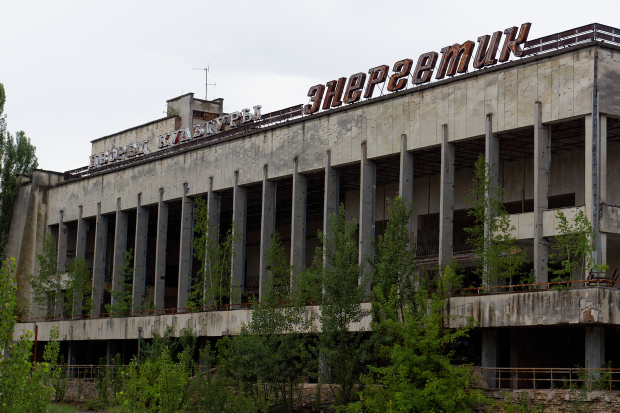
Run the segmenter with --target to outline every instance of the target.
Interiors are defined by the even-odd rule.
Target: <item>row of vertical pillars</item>
[[[89,222],[83,218],[81,206],[77,226],[76,256],[85,257],[86,231],[95,230],[95,240],[93,264],[93,300],[95,309],[101,309],[104,298],[105,266],[111,267],[113,289],[118,287],[119,270],[124,262],[126,249],[133,249],[133,310],[140,310],[145,294],[149,268],[153,267],[152,285],[155,308],[160,309],[171,306],[185,307],[191,287],[191,276],[196,270],[192,252],[194,198],[188,196],[188,187],[184,185],[182,199],[175,203],[175,214],[178,224],[172,230],[171,201],[165,202],[162,188],[158,205],[144,207],[138,194],[136,210],[123,210],[118,199],[116,215],[102,215],[98,205],[94,228],[89,228]],[[246,247],[250,242],[258,244],[258,295],[262,297],[264,285],[270,277],[265,255],[282,214],[290,217],[290,224],[286,229],[290,234],[290,262],[298,272],[303,269],[307,260],[308,220],[308,202],[314,202],[314,196],[308,197],[310,175],[299,173],[298,159],[295,159],[290,187],[290,210],[279,209],[278,181],[270,179],[268,166],[264,166],[262,183],[258,189],[240,185],[238,173],[234,175],[230,218],[241,232],[241,237],[234,245],[234,260],[232,264],[232,284],[244,288],[247,280]],[[542,214],[548,205],[549,169],[551,149],[549,129],[542,124],[541,105],[537,101],[534,108],[534,266],[538,283],[547,281],[547,244],[543,236]],[[448,126],[443,124],[440,151],[441,165],[439,187],[439,263],[446,266],[453,256],[455,157],[455,145],[450,140]],[[366,144],[360,146],[359,195],[359,259],[372,255],[371,241],[375,235],[377,164],[367,157]],[[326,152],[322,188],[322,215],[323,233],[329,235],[328,217],[336,212],[341,201],[340,169],[331,165],[331,154]],[[414,157],[407,149],[407,137],[403,134],[401,141],[398,192],[405,202],[413,201]],[[211,226],[209,237],[222,237],[214,231],[225,218],[224,191],[214,192],[211,177],[206,195]],[[493,171],[492,182],[498,184],[499,157],[500,145],[498,136],[492,132],[492,116],[488,114],[486,123],[485,156]],[[58,245],[58,267],[63,272],[66,264],[67,234],[61,212]],[[176,301],[166,300],[166,287],[172,287],[168,281],[172,267],[175,272]],[[247,229],[261,222],[255,242],[247,239]],[[588,145],[588,123],[593,124],[590,116],[586,121],[586,145]],[[171,255],[170,248],[178,243],[178,254]],[[260,200],[252,197],[248,210],[248,197],[260,193]],[[149,221],[156,230],[155,236],[149,233]],[[108,232],[113,232],[113,246],[109,245]],[[260,218],[253,212],[260,202]],[[605,154],[604,139],[601,139],[601,152]],[[129,227],[130,220],[135,222],[135,230]],[[155,257],[150,257],[148,250],[155,250]],[[606,193],[601,182],[601,198]],[[586,207],[594,203],[586,197]],[[586,163],[586,174],[593,161]],[[410,230],[414,232],[414,223],[409,222]],[[147,248],[150,241],[155,248]],[[316,212],[313,205],[311,214]]]

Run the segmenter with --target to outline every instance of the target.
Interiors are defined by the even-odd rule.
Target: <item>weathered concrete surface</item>
[[[589,325],[614,325],[620,322],[620,290],[614,288],[600,287],[587,287],[557,291],[542,291],[474,296],[451,297],[448,301],[449,327],[456,327],[464,325],[467,317],[473,317],[479,327],[486,328],[546,325],[578,324]]]
[[[165,187],[164,202],[180,198],[184,181],[188,181],[189,196],[207,193],[207,180],[203,177],[212,175],[214,191],[233,187],[233,171],[239,170],[239,186],[260,182],[263,165],[269,165],[270,180],[292,175],[294,165],[293,158],[298,157],[299,174],[324,168],[326,150],[331,152],[331,165],[335,167],[360,161],[360,144],[366,141],[368,160],[400,152],[400,135],[407,134],[407,151],[439,145],[442,140],[441,125],[447,125],[450,143],[484,136],[486,114],[491,113],[494,133],[532,126],[534,122],[533,101],[542,102],[542,123],[586,115],[591,111],[594,47],[577,49],[546,57],[542,56],[463,76],[447,82],[441,82],[303,118],[241,137],[218,142],[186,152],[59,186],[50,192],[50,210],[66,209],[65,222],[77,219],[77,203],[84,205],[84,217],[96,216],[96,204],[101,202],[101,214],[115,213],[117,197],[122,199],[121,209],[136,208],[137,192],[143,192],[143,206],[159,202],[159,188]],[[49,214],[47,225],[57,224],[57,214]],[[616,66],[610,65],[609,76],[615,75]],[[155,136],[158,132],[145,130],[144,135]],[[138,141],[138,136],[130,136],[127,140]],[[174,129],[172,123],[160,129]]]
[[[168,326],[172,326],[172,337],[181,337],[183,328],[190,328],[199,336],[216,337],[240,332],[242,325],[250,322],[252,315],[252,310],[243,309],[239,310],[218,311],[147,316],[141,317],[106,318],[76,320],[52,321],[21,323],[16,324],[13,335],[16,341],[27,330],[34,334],[35,326],[38,326],[38,341],[49,341],[51,328],[57,325],[60,331],[60,341],[109,340],[138,339],[138,327],[142,327],[142,338],[147,339],[152,338],[154,333],[163,334]],[[307,306],[305,313],[306,321],[314,317],[314,330],[320,331],[318,320],[321,309],[317,306]],[[370,316],[366,316],[361,322],[350,324],[349,329],[353,331],[370,330]],[[370,303],[362,303],[361,307],[365,310],[370,310]]]

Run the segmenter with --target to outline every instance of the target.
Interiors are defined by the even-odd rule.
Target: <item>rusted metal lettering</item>
[[[303,112],[305,116],[306,115],[312,114],[318,111],[320,108],[321,101],[323,97],[325,86],[321,84],[310,87],[307,96],[310,97],[310,103],[304,106]]]
[[[364,94],[364,98],[371,98],[374,91],[374,87],[378,84],[383,83],[386,81],[389,69],[389,65],[382,65],[369,69],[368,73],[369,77],[368,82]]]
[[[520,28],[518,38],[517,35],[517,27],[512,27],[508,28],[503,32],[506,36],[502,50],[499,60],[500,62],[504,62],[509,60],[511,51],[515,57],[522,57],[523,52],[519,45],[525,43],[529,34],[531,23],[523,23]]]
[[[455,45],[445,47],[441,49],[442,57],[435,79],[441,79],[446,76],[444,75],[453,76],[457,73],[466,73],[468,69],[469,64],[475,43],[469,40],[461,44],[453,44]]]
[[[497,63],[497,59],[495,58],[499,44],[502,35],[502,31],[498,31],[494,33],[491,38],[489,35],[480,36],[478,39],[478,47],[475,59],[473,64],[474,68],[479,69],[483,67],[493,65]],[[489,45],[489,39],[491,40]]]
[[[342,105],[342,96],[344,89],[345,84],[347,79],[344,77],[340,77],[337,81],[335,80],[326,83],[326,91],[322,107],[323,110],[329,109],[331,107],[337,107]]]
[[[393,67],[393,73],[388,83],[387,89],[391,92],[401,90],[405,88],[407,84],[409,75],[412,67],[413,61],[412,59],[403,59],[395,63]]]
[[[360,72],[350,76],[344,97],[344,103],[351,104],[349,103],[354,103],[360,100],[366,77],[366,73]]]
[[[437,61],[438,55],[436,52],[429,52],[424,54],[419,57],[414,73],[413,78],[414,84],[420,84],[425,83],[431,80],[432,74]]]

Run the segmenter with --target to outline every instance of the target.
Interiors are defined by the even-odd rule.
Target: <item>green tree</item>
[[[468,235],[467,241],[475,250],[476,273],[485,285],[504,285],[513,281],[520,273],[525,261],[525,252],[516,245],[516,239],[509,233],[515,229],[510,220],[510,216],[503,205],[504,191],[502,187],[494,183],[493,176],[495,172],[492,166],[487,163],[483,155],[479,155],[474,167],[474,180],[470,195],[465,199],[473,205],[467,211],[468,215],[474,219],[474,227],[464,228]]]
[[[303,378],[316,373],[315,338],[311,335],[313,319],[305,317],[305,304],[293,302],[290,286],[291,269],[287,262],[285,250],[277,231],[266,254],[266,265],[270,270],[270,278],[263,286],[263,298],[261,302],[253,304],[253,312],[251,321],[243,326],[240,334],[224,340],[220,346],[223,354],[222,365],[231,378],[234,385],[241,394],[252,394],[256,404],[262,406],[272,406],[279,411],[291,412],[295,402],[301,394],[301,386]]]
[[[64,285],[66,299],[64,305],[65,314],[73,316],[91,313],[93,308],[92,295],[92,289],[87,286],[91,280],[90,274],[85,259],[76,256],[70,263],[67,269],[67,279]]]
[[[381,307],[381,312],[384,316],[380,322],[373,324],[373,330],[390,337],[390,342],[381,341],[378,348],[379,354],[385,358],[385,363],[370,367],[370,373],[362,377],[362,382],[366,385],[360,393],[361,401],[351,406],[350,411],[380,411],[425,412],[433,411],[470,412],[474,404],[486,402],[480,390],[473,390],[474,379],[472,365],[455,365],[454,353],[451,347],[457,340],[467,337],[472,325],[471,319],[466,327],[451,329],[446,328],[445,310],[448,290],[454,286],[454,280],[459,278],[453,267],[449,266],[442,271],[442,275],[436,282],[436,291],[428,292],[422,283],[412,302],[398,310],[400,304],[403,300],[397,287],[394,283],[389,296],[372,304]]]
[[[43,253],[36,256],[37,261],[39,265],[39,270],[37,274],[34,274],[29,277],[29,282],[32,289],[32,302],[40,308],[46,310],[46,317],[53,317],[63,315],[55,313],[63,301],[64,296],[63,291],[62,274],[58,272],[57,265],[56,247],[52,236],[48,234],[44,238]]]
[[[201,263],[196,282],[192,283],[192,289],[188,302],[188,306],[203,307],[209,305],[219,305],[227,303],[230,299],[239,294],[238,286],[231,286],[231,266],[234,255],[233,248],[234,243],[242,236],[234,221],[221,243],[219,239],[219,225],[214,227],[210,224],[207,203],[201,198],[196,198],[194,212],[195,221],[193,245],[194,257]]]
[[[114,285],[109,291],[113,302],[105,305],[106,312],[113,314],[114,317],[125,317],[131,315],[133,308],[132,286],[133,284],[133,268],[132,264],[133,260],[133,253],[131,249],[124,252],[124,262],[122,266],[117,268],[118,274],[118,278],[116,281],[116,289]]]
[[[52,342],[47,345],[44,352],[44,362],[35,366],[32,362],[32,334],[28,332],[21,336],[19,341],[13,343],[13,330],[17,320],[15,314],[18,305],[17,300],[14,274],[16,261],[12,258],[3,261],[0,270],[0,343],[2,351],[2,357],[0,357],[0,411],[13,412],[34,412],[45,411],[46,404],[50,402],[53,392],[52,382],[57,370],[49,363],[55,363],[58,356],[58,343],[54,342],[58,337],[58,329],[53,327],[51,335]]]
[[[558,222],[557,227],[558,234],[555,238],[555,243],[552,244],[553,253],[549,255],[550,261],[554,266],[549,270],[554,277],[551,282],[558,282],[573,279],[584,279],[590,271],[600,272],[605,270],[609,267],[605,265],[598,265],[593,258],[593,253],[595,245],[594,231],[590,221],[583,210],[578,210],[573,219],[569,220],[563,210],[559,210],[554,214]]]
[[[6,116],[4,113],[4,107],[6,100],[4,87],[0,82],[0,195],[0,204],[2,207],[0,210],[0,256],[4,256],[4,249],[8,236],[12,217],[13,205],[20,183],[17,176],[24,175],[32,175],[33,171],[38,167],[38,161],[35,152],[36,148],[31,144],[30,140],[23,131],[18,131],[14,136],[8,132],[6,122]]]
[[[322,292],[320,304],[321,313],[319,317],[321,332],[319,340],[320,363],[321,365],[320,380],[328,384],[338,404],[345,404],[355,399],[359,376],[364,371],[369,355],[367,345],[363,332],[349,333],[349,326],[360,321],[370,313],[362,308],[361,303],[365,298],[365,283],[362,266],[359,265],[357,241],[355,237],[356,222],[346,221],[344,207],[341,203],[338,213],[329,217],[330,234],[319,233],[319,237],[322,241],[322,250],[318,250],[315,263],[305,275],[311,281],[305,281],[301,284],[318,286]]]

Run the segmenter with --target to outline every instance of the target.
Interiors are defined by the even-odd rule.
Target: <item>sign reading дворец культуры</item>
[[[158,149],[161,149],[183,143],[192,139],[213,135],[261,119],[261,105],[255,105],[253,114],[249,109],[244,109],[239,112],[235,112],[220,116],[201,125],[193,125],[193,135],[188,128],[180,129],[157,137]],[[115,148],[90,156],[89,165],[89,169],[100,167],[113,163],[126,160],[137,156],[149,154],[150,152],[147,146],[147,140],[136,143],[119,148]]]
[[[189,141],[189,140],[212,135],[244,125],[261,119],[261,104],[253,107],[254,111],[252,114],[249,109],[244,109],[239,112],[233,112],[229,114],[223,115],[208,121],[201,125],[193,125],[193,135],[188,128],[180,129],[158,137],[157,140],[159,149],[168,147]]]
[[[89,169],[100,167],[113,163],[126,160],[137,156],[149,154],[150,152],[147,146],[147,141],[143,141],[136,143],[117,148],[113,148],[97,154],[90,156],[89,165]]]
[[[387,89],[390,93],[404,89],[407,85],[409,76],[412,76],[413,84],[420,85],[431,81],[439,54],[435,51],[421,54],[413,71],[413,59],[404,59],[396,62],[393,67],[393,73],[388,80],[389,65],[381,65],[368,70],[368,79],[366,83],[366,73],[362,72],[351,75],[348,79],[344,77],[311,87],[308,92],[309,102],[303,109],[303,115],[309,115],[319,111],[357,102],[362,98],[362,92],[365,99],[372,98],[375,86],[388,82]],[[532,23],[523,23],[520,28],[510,27],[502,33],[506,36],[498,59],[496,58],[502,35],[501,31],[494,32],[492,36],[486,35],[478,37],[478,45],[473,64],[474,69],[479,69],[509,60],[511,54],[519,58],[524,54],[520,45],[526,42]],[[439,80],[445,77],[467,72],[470,60],[474,51],[475,43],[469,40],[461,44],[454,44],[441,49],[442,58],[434,78]]]

